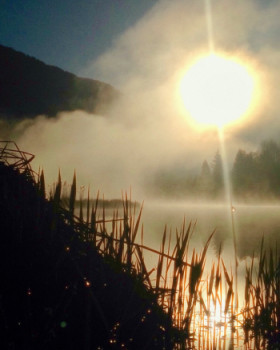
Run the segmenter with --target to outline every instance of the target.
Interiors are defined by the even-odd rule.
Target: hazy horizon
[[[119,197],[121,191],[132,189],[137,199],[144,200],[143,180],[152,176],[158,169],[182,163],[193,172],[200,167],[204,159],[210,161],[220,147],[216,128],[198,129],[184,110],[178,91],[179,82],[189,62],[200,53],[208,54],[208,36],[204,3],[177,0],[172,2],[163,0],[157,2],[141,19],[114,39],[110,48],[97,59],[80,69],[81,75],[90,77],[112,84],[123,92],[125,98],[115,105],[109,118],[93,115],[80,111],[60,113],[56,118],[48,119],[43,116],[18,123],[10,134],[1,127],[1,137],[8,135],[24,150],[34,154],[33,169],[43,168],[49,184],[56,180],[59,168],[63,178],[70,183],[75,169],[80,184],[99,190],[108,198]],[[250,117],[225,129],[225,139],[228,161],[231,165],[239,148],[249,152],[257,150],[261,142],[266,139],[278,139],[280,127],[278,115],[279,93],[278,87],[280,78],[278,70],[279,47],[278,36],[274,34],[280,30],[280,26],[277,15],[280,10],[280,4],[274,1],[265,4],[257,1],[236,2],[216,0],[212,2],[213,28],[213,37],[216,50],[241,58],[253,66],[258,73],[262,84],[257,108]]]

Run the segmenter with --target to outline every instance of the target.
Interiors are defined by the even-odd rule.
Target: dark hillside
[[[49,116],[55,116],[58,112],[65,111],[82,110],[101,114],[105,114],[109,107],[119,95],[118,91],[108,84],[99,81],[77,77],[75,75],[53,66],[47,65],[36,59],[14,50],[0,45],[0,117],[9,119],[13,118],[32,117],[41,114]]]
[[[56,205],[55,200],[45,200],[42,183],[38,186],[28,172],[22,173],[0,161],[0,223],[1,227],[0,244],[0,330],[1,348],[22,350],[29,349],[70,349],[173,349],[166,330],[172,329],[169,319],[157,305],[155,295],[148,291],[140,276],[125,272],[121,265],[99,254],[90,241],[81,240],[82,231],[77,229],[67,221],[65,212]]]

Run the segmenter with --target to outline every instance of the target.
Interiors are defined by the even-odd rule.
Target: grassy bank
[[[119,260],[109,255],[110,247],[101,247],[100,239],[92,240],[96,228],[93,224],[90,229],[83,223],[75,220],[71,212],[60,207],[59,183],[53,198],[46,200],[44,192],[43,177],[36,183],[29,172],[21,173],[17,170],[0,163],[1,229],[0,259],[1,281],[0,289],[1,337],[1,345],[6,349],[105,349],[109,348],[132,349],[172,349],[174,344],[171,336],[173,328],[170,319],[157,304],[156,297],[146,284],[144,273],[138,274],[127,258],[124,262],[119,250]],[[126,225],[126,234],[130,231]]]
[[[1,224],[0,265],[2,280],[0,287],[1,338],[6,349],[194,349],[209,349],[234,347],[248,349],[257,348],[279,349],[280,309],[280,259],[277,247],[268,251],[261,242],[258,258],[253,258],[247,263],[244,288],[242,297],[235,287],[236,278],[230,266],[226,266],[220,250],[215,261],[210,264],[206,261],[208,249],[215,231],[210,236],[201,252],[190,249],[190,242],[196,225],[184,223],[174,233],[165,229],[160,247],[156,250],[144,245],[141,217],[142,207],[132,202],[131,198],[124,196],[121,209],[115,211],[112,218],[108,220],[105,210],[106,201],[79,199],[77,216],[76,181],[75,175],[67,197],[62,196],[62,182],[60,176],[51,194],[46,196],[43,172],[35,175],[27,161],[10,165],[1,161],[0,166],[0,216]],[[153,268],[146,267],[145,257],[148,253],[156,257],[157,262]],[[103,215],[97,217],[98,207]],[[233,266],[241,262],[233,260]]]

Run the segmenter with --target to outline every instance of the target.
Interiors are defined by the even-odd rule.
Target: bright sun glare
[[[180,88],[181,96],[186,109],[193,119],[200,124],[214,125],[220,127],[232,122],[245,115],[248,111],[253,100],[254,82],[254,78],[247,68],[241,63],[236,60],[213,54],[198,59],[188,70],[181,81]]]

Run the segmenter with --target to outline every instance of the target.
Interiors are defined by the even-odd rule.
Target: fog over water
[[[121,197],[121,191],[132,189],[133,199],[140,201],[145,200],[143,219],[148,235],[155,237],[163,233],[164,223],[174,226],[180,225],[185,215],[187,221],[198,220],[194,239],[204,241],[213,229],[217,228],[216,241],[223,240],[225,245],[230,241],[230,234],[223,219],[225,207],[217,205],[196,205],[189,203],[151,202],[149,189],[145,185],[161,167],[172,167],[180,161],[190,172],[198,172],[204,159],[211,160],[220,146],[216,128],[199,129],[185,112],[178,90],[179,83],[187,66],[197,55],[206,54],[208,50],[204,3],[178,0],[171,1],[161,0],[146,15],[133,26],[116,38],[111,47],[95,61],[80,69],[81,75],[108,82],[122,91],[124,98],[111,109],[109,118],[78,111],[69,113],[63,112],[55,118],[49,119],[44,116],[39,116],[33,120],[25,120],[12,127],[1,124],[0,138],[9,138],[16,141],[21,149],[37,155],[32,165],[34,169],[43,168],[49,185],[56,180],[59,168],[64,181],[71,182],[75,168],[80,185],[90,186],[93,197],[98,189],[107,198]],[[279,15],[280,3],[276,2],[216,0],[212,3],[215,45],[217,49],[239,58],[251,66],[260,79],[260,89],[256,107],[248,118],[225,129],[225,141],[230,165],[238,149],[255,151],[263,139],[279,138],[280,122],[279,113],[280,105],[279,38],[276,34],[280,29]],[[240,255],[251,254],[254,245],[251,237],[258,239],[264,234],[273,238],[278,228],[277,219],[278,207],[237,206],[236,219],[237,235],[240,241]]]
[[[178,92],[179,83],[188,64],[199,54],[208,53],[207,30],[205,15],[204,2],[197,2],[177,0],[171,2],[163,0],[157,3],[144,17],[114,40],[111,47],[95,61],[81,68],[81,75],[90,77],[110,83],[121,90],[125,97],[111,112],[110,118],[87,114],[83,112],[61,113],[56,119],[49,119],[39,115],[35,120],[21,122],[11,134],[11,138],[18,142],[21,148],[36,155],[34,167],[43,167],[50,182],[57,177],[58,168],[62,169],[62,177],[69,180],[76,168],[79,181],[83,184],[100,188],[108,197],[119,196],[121,190],[132,187],[136,196],[141,194],[143,178],[151,176],[157,168],[183,159],[188,169],[199,168],[203,159],[211,159],[219,147],[216,128],[206,129],[197,129],[185,111]],[[279,41],[276,33],[280,26],[277,14],[280,10],[280,3],[271,1],[265,4],[257,1],[225,1],[217,0],[212,2],[213,24],[213,33],[216,49],[241,58],[257,72],[262,84],[257,108],[248,119],[225,130],[225,139],[230,162],[238,149],[255,150],[262,139],[279,136],[279,90],[280,74],[278,69],[279,55]],[[1,127],[1,137],[5,130]]]
[[[185,230],[191,222],[192,224],[192,235],[190,248],[200,252],[203,248],[211,233],[215,231],[209,250],[210,257],[216,259],[220,246],[222,247],[222,254],[224,259],[229,261],[234,257],[233,244],[233,234],[232,223],[228,205],[222,202],[218,203],[212,202],[172,201],[145,200],[141,220],[144,230],[144,244],[157,250],[160,246],[161,240],[166,226],[167,234],[171,233],[171,240],[174,244],[176,240],[176,230],[180,232],[185,221]],[[240,260],[259,255],[262,237],[267,248],[273,248],[279,240],[280,234],[280,222],[279,218],[280,208],[280,204],[251,204],[235,203],[233,217],[235,231],[237,242],[237,255]],[[108,218],[112,218],[112,210],[107,210]],[[119,213],[120,217],[122,213],[121,207]],[[102,217],[101,211],[99,216]]]

